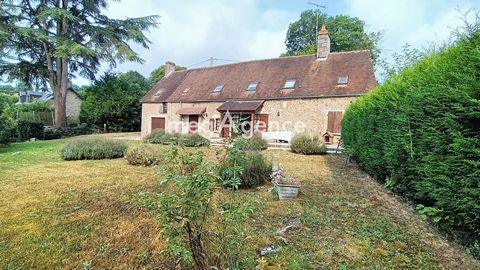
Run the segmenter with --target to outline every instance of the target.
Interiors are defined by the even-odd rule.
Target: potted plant
[[[298,181],[294,178],[290,176],[285,175],[283,167],[280,165],[273,168],[272,177],[272,181],[275,190],[278,195],[278,200],[288,200],[297,197],[299,190],[300,186]]]

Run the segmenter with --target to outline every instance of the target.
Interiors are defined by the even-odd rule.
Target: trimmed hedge
[[[117,140],[102,139],[96,138],[86,138],[80,139],[72,140],[68,142],[62,147],[61,151],[61,155],[62,159],[67,160],[83,160],[88,159],[92,160],[107,159],[119,158],[124,156],[128,146],[125,142]]]
[[[291,142],[290,146],[293,153],[300,153],[306,155],[319,155],[327,153],[327,149],[325,145],[321,139],[317,136],[310,136],[306,134],[299,134],[294,137]]]
[[[403,70],[400,74],[391,78],[368,94],[356,100],[346,111],[342,124],[342,134],[347,152],[353,155],[365,171],[390,188],[416,202],[420,214],[469,238],[480,239],[480,92],[480,32],[467,39],[460,40],[452,46],[425,58],[411,67]]]

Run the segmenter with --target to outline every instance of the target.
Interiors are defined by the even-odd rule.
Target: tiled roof
[[[180,108],[176,113],[180,115],[199,115],[203,114],[206,110],[206,107],[182,107],[184,108]]]
[[[256,111],[259,107],[263,105],[264,101],[265,100],[249,100],[247,101],[228,101],[224,103],[219,107],[216,109],[219,111]]]
[[[212,67],[178,71],[158,82],[147,94],[141,102],[185,102],[208,101],[245,100],[271,99],[302,98],[362,95],[375,86],[375,79],[370,52],[366,50],[359,51],[330,53],[325,61],[317,60],[315,55],[298,56],[259,60],[238,63]],[[291,89],[283,89],[286,80],[296,80],[295,87]],[[348,76],[348,84],[339,85],[338,81],[340,76]],[[258,83],[256,91],[247,91],[248,83]],[[213,89],[218,85],[225,85],[220,93],[214,93]],[[164,90],[158,96],[154,95],[160,90]]]

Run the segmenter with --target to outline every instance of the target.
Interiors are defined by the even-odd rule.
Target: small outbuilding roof
[[[255,100],[251,101],[228,101],[224,103],[219,107],[218,106],[217,111],[249,111],[253,112],[257,110],[263,105],[264,101],[265,100]]]
[[[182,115],[199,115],[203,114],[206,110],[206,107],[182,107],[184,108],[180,108],[177,112],[177,114]]]

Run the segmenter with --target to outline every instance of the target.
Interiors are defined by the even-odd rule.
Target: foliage
[[[156,84],[159,81],[165,76],[165,65],[161,65],[150,73],[149,80],[152,85]],[[179,71],[184,70],[187,68],[180,66],[175,66],[175,71]]]
[[[241,149],[239,144],[234,144],[231,148],[227,150],[226,154],[220,161],[220,165],[216,168],[224,186],[231,189],[246,188],[253,188],[261,185],[270,179],[270,175],[272,171],[272,166],[271,162],[267,161],[263,155],[256,151],[245,151]]]
[[[102,64],[107,63],[111,67],[115,67],[118,62],[130,61],[143,62],[137,53],[131,48],[131,44],[135,43],[147,48],[150,42],[143,32],[157,26],[158,16],[148,16],[139,18],[111,19],[103,13],[108,6],[107,0],[93,1],[74,0],[66,1],[45,1],[17,0],[15,1],[2,1],[0,8],[1,17],[0,22],[0,76],[8,76],[9,80],[17,79],[29,84],[50,84],[50,88],[57,94],[61,94],[64,100],[55,101],[56,123],[62,127],[66,125],[65,99],[69,79],[78,75],[94,80]]]
[[[43,138],[43,134],[44,128],[43,122],[39,121],[23,119],[19,119],[15,124],[16,133],[18,141],[24,141],[28,140],[32,138],[41,139]]]
[[[208,146],[210,145],[210,141],[202,136],[198,134],[189,134],[185,135],[182,135],[178,137],[178,145],[184,146],[187,147],[199,147]]]
[[[432,218],[444,227],[465,232],[465,238],[480,238],[480,210],[479,206],[480,190],[478,186],[480,175],[480,80],[480,31],[470,37],[459,40],[456,44],[425,57],[419,62],[388,79],[385,84],[353,102],[346,112],[342,124],[342,133],[347,151],[352,154],[366,171],[381,182],[387,181],[388,187],[422,205],[419,209],[422,214]]]
[[[7,119],[1,115],[0,116],[0,145],[3,144],[7,144],[11,142],[13,138],[12,139],[14,132],[14,126],[7,121]]]
[[[222,183],[225,187],[233,189],[237,189],[241,186],[242,182],[241,177],[244,171],[244,165],[246,160],[246,156],[245,152],[240,149],[238,145],[233,145],[227,152],[225,157],[220,161],[220,165],[218,168],[218,173],[222,181]]]
[[[175,134],[167,133],[163,130],[158,129],[153,131],[143,139],[145,140],[143,141],[154,144],[158,144],[171,145],[171,144],[176,145],[178,142],[178,134]]]
[[[151,134],[147,135],[144,140],[149,143],[155,144],[172,145],[177,145],[189,147],[197,147],[208,146],[210,145],[210,141],[202,136],[198,134],[186,134],[186,135],[174,133],[167,133],[163,130],[154,130]]]
[[[62,148],[60,152],[61,158],[65,160],[79,160],[92,159],[90,160],[109,159],[123,157],[127,149],[127,144],[123,141],[107,139],[89,138],[84,138],[82,139],[75,139],[67,142]]]
[[[212,254],[209,253],[205,242],[208,233],[205,229],[205,225],[211,221],[212,203],[212,197],[217,181],[216,177],[209,168],[208,164],[204,161],[203,154],[199,152],[194,153],[180,152],[177,147],[172,147],[165,156],[165,165],[160,172],[162,186],[172,182],[171,190],[165,192],[160,195],[158,201],[159,224],[163,231],[163,235],[169,239],[168,244],[167,251],[178,257],[185,263],[193,263],[196,269],[204,270],[211,269],[210,267],[214,265]]]
[[[58,139],[62,137],[64,133],[63,132],[61,128],[51,127],[46,127],[44,130],[43,135],[43,139],[45,140],[49,140]]]
[[[370,33],[365,31],[365,22],[356,17],[352,17],[344,15],[338,15],[334,17],[328,15],[324,13],[318,13],[318,31],[324,23],[329,33],[331,41],[331,52],[359,50],[365,49],[370,50],[373,60],[377,59],[380,51],[378,44],[381,37],[381,33],[375,32]],[[301,13],[299,20],[291,23],[288,29],[285,42],[287,49],[286,56],[293,55],[316,54],[316,33],[315,33],[317,18],[315,10],[306,10]]]
[[[403,69],[411,66],[421,60],[425,56],[425,52],[419,50],[410,46],[409,44],[405,44],[402,48],[401,52],[395,52],[391,55],[391,59],[381,59],[377,62],[379,67],[382,71],[382,75],[383,78],[387,78],[398,74]]]
[[[140,130],[141,116],[141,105],[140,100],[149,88],[148,81],[141,75],[137,72],[133,71],[117,75],[108,73],[98,80],[91,86],[84,90],[83,94],[84,99],[81,105],[80,121],[102,129],[105,123],[108,131],[136,131]]]
[[[236,139],[235,144],[242,150],[266,150],[269,146],[268,142],[263,139],[262,140],[261,134],[255,133],[252,137],[248,138],[240,137]]]
[[[250,152],[252,153],[247,153],[244,167],[243,171],[241,175],[241,188],[254,188],[260,186],[266,182],[270,180],[270,176],[272,172],[272,163],[265,159],[261,153],[255,152]]]
[[[155,165],[157,164],[159,160],[159,156],[156,149],[150,145],[146,144],[141,144],[143,145],[138,145],[131,147],[129,147],[125,155],[125,157],[127,161],[130,165],[143,166],[150,166]]]
[[[226,199],[218,198],[217,187],[218,179],[214,167],[204,160],[204,154],[200,152],[188,152],[172,145],[165,157],[162,168],[159,173],[164,191],[155,203],[159,216],[159,224],[162,230],[163,236],[168,238],[167,251],[181,260],[185,265],[185,269],[249,269],[253,267],[254,260],[251,253],[246,250],[242,236],[245,232],[241,222],[254,213],[256,208],[250,199],[240,200],[233,194]]]
[[[313,136],[313,137],[306,134],[299,134],[294,137],[291,142],[290,147],[292,152],[296,153],[300,153],[305,155],[320,154],[326,154],[326,146],[318,136]]]
[[[2,114],[6,108],[10,106],[14,106],[15,104],[18,100],[18,95],[15,93],[6,93],[0,92],[0,114]]]
[[[58,139],[63,137],[67,137],[83,135],[89,134],[93,133],[93,131],[87,124],[83,123],[77,125],[63,128],[57,127],[46,127],[44,130],[44,134],[43,139],[48,140],[54,139]]]
[[[52,106],[50,102],[46,101],[33,100],[32,102],[28,103],[24,103],[16,105],[15,108],[16,111],[25,112],[48,112],[52,111]]]

